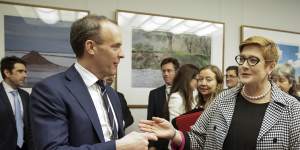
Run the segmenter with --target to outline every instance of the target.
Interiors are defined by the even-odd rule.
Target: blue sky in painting
[[[281,57],[279,61],[280,64],[284,63],[290,60],[295,61],[298,59],[297,53],[299,52],[299,47],[297,46],[292,45],[278,44],[279,47],[281,51],[282,52]]]
[[[281,56],[279,62],[281,64],[288,63],[286,62],[293,64],[294,68],[295,66],[296,72],[296,79],[299,75],[300,77],[300,69],[298,64],[299,62],[298,56],[299,54],[299,46],[291,45],[282,44],[278,44],[279,47],[281,51]]]
[[[5,28],[5,50],[30,51],[34,50],[36,51],[48,53],[59,53],[74,54],[69,43],[69,37],[71,22],[59,22],[55,24],[51,25],[45,24],[39,19],[27,18],[11,16],[4,16]]]

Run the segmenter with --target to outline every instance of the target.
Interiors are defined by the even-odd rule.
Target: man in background
[[[128,106],[124,95],[116,90],[115,90],[117,93],[119,97],[122,109],[123,118],[124,124],[123,122],[124,126],[124,130],[125,129],[128,127],[133,124],[134,120],[132,115]],[[107,85],[110,86],[111,86],[114,81],[115,77],[114,75],[112,76],[107,76],[105,80]]]
[[[226,80],[226,84],[228,88],[231,88],[237,86],[239,84],[238,71],[238,66],[229,66],[228,68],[227,66],[226,72],[226,76],[225,74]]]
[[[150,91],[148,102],[147,115],[147,119],[152,121],[152,117],[159,117],[164,118],[168,120],[170,118],[165,114],[168,109],[167,106],[167,100],[170,93],[170,90],[173,83],[174,78],[176,74],[176,72],[180,65],[177,59],[170,57],[163,59],[160,65],[161,67],[162,74],[165,85],[162,85],[162,86]],[[155,149],[159,150],[163,150],[168,149],[168,140],[160,139],[158,141],[154,142],[150,142],[149,147],[150,150],[155,150]]]
[[[36,84],[32,89],[30,106],[34,143],[38,150],[122,150],[133,150],[146,149],[148,146],[148,139],[155,140],[156,136],[152,133],[144,133],[132,132],[124,137],[123,119],[120,101],[117,94],[111,87],[104,84],[104,77],[115,75],[120,59],[124,57],[123,49],[121,49],[122,41],[120,28],[114,22],[103,16],[89,15],[74,22],[71,27],[70,38],[70,42],[73,50],[76,56],[76,62],[67,71],[51,76]]]
[[[1,73],[3,80],[0,85],[0,150],[30,150],[34,148],[28,146],[32,146],[31,136],[29,124],[28,107],[29,98],[29,94],[24,90],[20,89],[24,84],[27,77],[27,73],[26,64],[23,60],[14,56],[6,57],[1,60]]]

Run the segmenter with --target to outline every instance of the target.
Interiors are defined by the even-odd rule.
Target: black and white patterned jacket
[[[271,101],[267,108],[257,139],[257,150],[264,150],[268,149],[273,150],[300,150],[300,103],[293,97],[280,90],[273,82],[271,91],[272,97]],[[219,94],[210,106],[206,109],[187,135],[187,144],[185,148],[189,147],[190,149],[195,150],[203,149],[206,150],[221,150],[232,120],[237,94],[241,91],[241,86],[235,88],[226,90]]]

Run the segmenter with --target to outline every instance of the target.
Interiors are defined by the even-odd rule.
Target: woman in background
[[[300,100],[300,96],[299,98],[297,92],[296,88],[295,71],[291,64],[278,64],[274,71],[273,71],[271,75],[271,79],[278,85],[280,89],[294,97],[299,100]]]
[[[223,90],[223,76],[221,70],[216,66],[212,65],[208,65],[200,69],[198,77],[198,87],[197,87],[199,94],[199,100],[200,108],[201,106],[204,110],[207,107],[216,96],[218,94]]]
[[[170,121],[176,117],[193,109],[198,106],[198,102],[197,81],[197,76],[199,72],[199,68],[194,65],[190,64],[186,64],[182,66],[181,66],[178,71],[174,79],[172,88],[171,88],[169,100],[168,104],[169,118]]]

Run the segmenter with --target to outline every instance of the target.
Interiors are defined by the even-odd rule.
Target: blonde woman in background
[[[221,70],[216,66],[212,65],[208,65],[200,69],[198,77],[198,87],[197,87],[199,94],[199,99],[200,107],[204,108],[205,109],[211,102],[216,96],[218,94],[223,90],[223,76]]]

